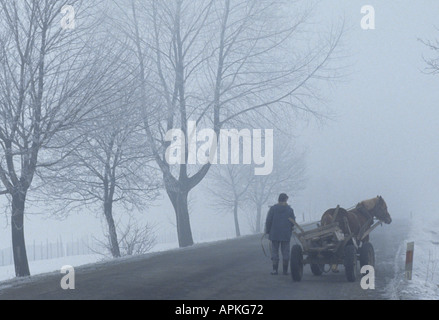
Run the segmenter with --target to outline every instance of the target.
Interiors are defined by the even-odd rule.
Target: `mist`
[[[376,10],[376,30],[362,30],[360,26],[362,15],[360,11],[365,1],[349,0],[339,1],[323,0],[316,3],[312,20],[320,31],[332,22],[344,19],[345,32],[338,49],[342,52],[338,65],[343,67],[343,76],[329,84],[322,85],[322,99],[312,102],[327,111],[327,117],[318,120],[305,117],[291,123],[292,139],[299,153],[305,150],[306,174],[306,185],[299,191],[296,186],[286,187],[284,191],[290,196],[289,203],[294,209],[299,220],[313,221],[318,220],[326,209],[340,205],[347,208],[355,205],[360,201],[380,195],[386,200],[390,213],[394,219],[407,218],[412,214],[418,217],[429,217],[437,214],[439,187],[439,147],[438,130],[439,126],[438,91],[439,76],[426,73],[426,64],[423,58],[432,54],[419,39],[432,40],[439,38],[437,17],[439,3],[432,1],[368,1]],[[26,243],[49,241],[55,241],[60,237],[67,240],[91,236],[101,237],[106,223],[98,211],[94,212],[85,208],[62,219],[53,218],[48,209],[33,206],[31,202],[26,205],[25,226]],[[207,240],[234,237],[233,213],[219,212],[210,199],[204,181],[193,189],[190,195],[190,220],[195,243]],[[133,213],[138,221],[152,223],[159,239],[169,239],[176,242],[175,213],[166,192],[162,191],[160,197],[141,210],[135,209]],[[5,212],[0,220],[0,250],[11,247],[10,213]],[[249,216],[255,214],[252,207],[240,211],[239,218],[243,234],[250,234]],[[115,209],[115,218],[124,221],[123,206]],[[7,208],[6,199],[2,196],[1,203]],[[278,200],[274,196],[269,203],[273,204]],[[268,210],[268,203],[263,209],[264,216]],[[275,137],[283,134],[275,129]]]

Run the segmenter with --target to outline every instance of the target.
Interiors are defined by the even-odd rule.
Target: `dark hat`
[[[281,203],[286,202],[287,202],[287,201],[289,198],[287,194],[283,193],[281,195],[280,193],[279,200],[277,200]]]

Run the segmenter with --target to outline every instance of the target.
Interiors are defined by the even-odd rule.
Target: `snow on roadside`
[[[118,259],[105,258],[101,255],[70,256],[58,259],[28,262],[32,273],[32,277],[19,278],[21,279],[15,278],[14,265],[0,267],[0,291],[9,287],[20,286],[24,284],[32,282],[45,277],[51,274],[59,273],[62,267],[68,265],[79,269],[80,270],[95,270],[101,267],[122,263],[129,261],[135,261],[140,260],[174,250],[192,250],[198,248],[212,245],[235,238],[233,237],[228,237],[224,238],[215,238],[199,242],[193,246],[185,248],[179,248],[178,243],[164,243],[158,244],[148,253],[144,255],[133,256],[129,256]]]
[[[99,255],[83,255],[79,256],[72,256],[49,260],[29,261],[29,267],[33,275],[50,272],[57,270],[59,271],[62,267],[67,265],[77,267],[82,265],[94,263],[102,260],[104,258]],[[14,278],[15,274],[14,265],[10,265],[6,266],[0,266],[0,281],[8,280]]]
[[[389,290],[391,299],[412,300],[439,300],[439,219],[435,218],[421,219],[412,218],[411,222],[411,229],[407,239],[403,246],[401,246],[396,255],[395,260],[395,271],[396,277],[391,284]],[[412,280],[408,281],[404,277],[405,259],[407,242],[412,242],[413,240],[415,244]]]
[[[48,273],[59,272],[63,266],[81,267],[82,266],[98,263],[108,263],[113,260],[98,254],[92,254],[90,255],[69,256],[61,258],[48,260],[29,261],[29,266],[33,276]],[[15,274],[14,265],[9,265],[7,266],[0,266],[0,281],[11,280],[15,279]],[[177,248],[179,244],[169,243],[158,244],[153,248],[152,252],[160,252],[172,249]],[[127,257],[127,259],[134,258],[132,257]]]

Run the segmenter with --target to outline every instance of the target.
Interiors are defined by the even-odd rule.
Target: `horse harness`
[[[369,212],[365,207],[364,209],[364,205],[360,203],[360,204],[357,205],[355,209],[362,215],[366,218],[366,222],[361,226],[359,231],[358,234],[357,239],[359,239],[364,232],[373,224],[374,220],[374,216],[371,214]],[[355,214],[354,213],[355,218],[356,218],[359,225],[361,225],[361,223],[357,215]],[[373,210],[375,210],[375,206]]]

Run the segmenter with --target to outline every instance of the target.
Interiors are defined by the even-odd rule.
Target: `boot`
[[[288,261],[284,261],[283,264],[283,275],[287,275],[289,274],[288,271],[288,267],[289,263]]]
[[[273,272],[272,270],[271,275],[278,275],[278,264],[273,264]]]

